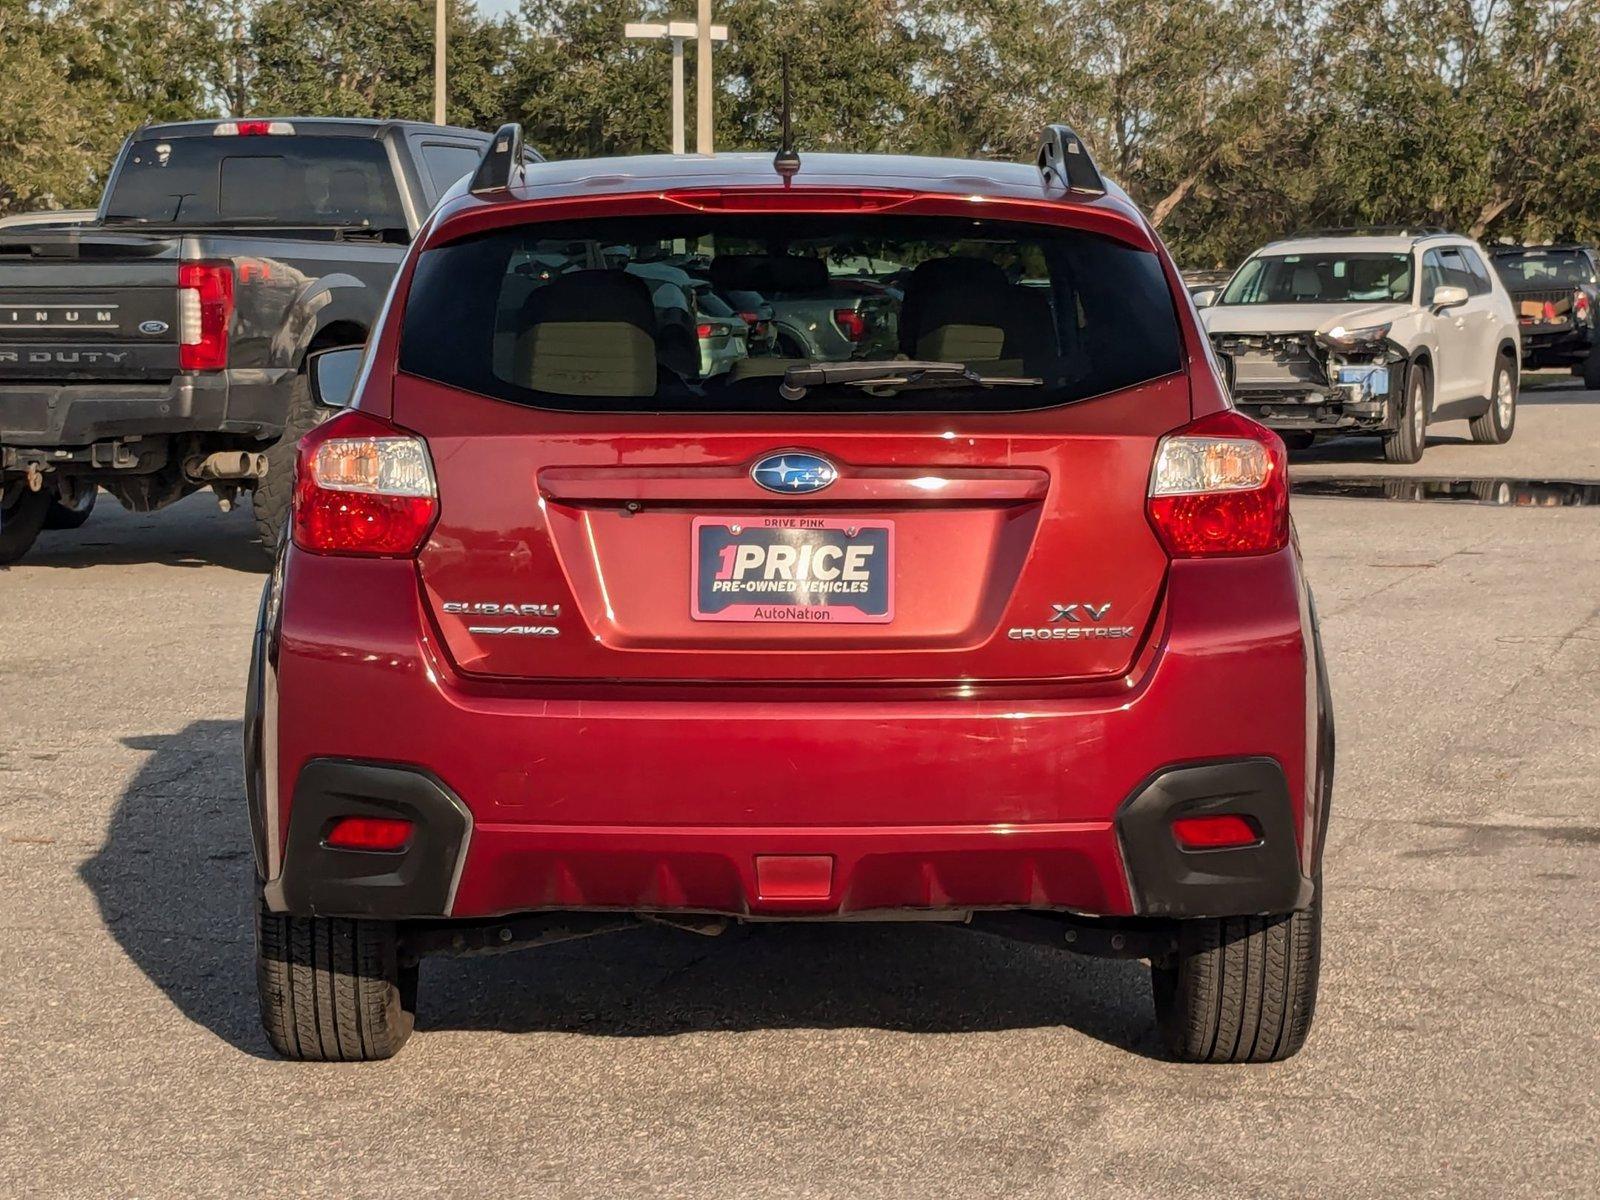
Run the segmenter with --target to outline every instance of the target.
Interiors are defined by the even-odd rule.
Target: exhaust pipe
[[[265,476],[268,469],[266,455],[260,452],[222,451],[203,456],[194,456],[185,461],[184,470],[187,477],[193,481],[204,482],[235,480],[255,480]]]

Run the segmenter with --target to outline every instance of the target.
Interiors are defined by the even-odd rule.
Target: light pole
[[[625,26],[625,36],[631,39],[670,39],[672,48],[672,153],[679,155],[686,153],[684,45],[689,38],[698,39],[697,83],[698,87],[697,126],[697,153],[711,154],[712,136],[710,111],[712,42],[726,42],[728,35],[726,26],[709,24],[709,0],[701,0],[701,16],[704,23],[684,21],[629,23]]]
[[[435,0],[434,111],[434,123],[440,125],[446,124],[446,72],[447,0]]]

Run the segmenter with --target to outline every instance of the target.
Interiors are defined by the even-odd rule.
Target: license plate
[[[887,623],[893,618],[893,521],[799,516],[761,516],[757,517],[699,517],[693,523],[692,618],[711,621],[838,624]]]

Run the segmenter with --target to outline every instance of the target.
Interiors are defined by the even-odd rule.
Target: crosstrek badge
[[[693,522],[692,616],[698,620],[827,624],[887,623],[893,616],[893,522],[882,520],[840,519],[785,515],[746,517],[700,517]]]

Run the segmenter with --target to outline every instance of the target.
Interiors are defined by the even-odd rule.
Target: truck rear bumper
[[[97,442],[175,433],[222,432],[270,439],[282,430],[292,369],[267,368],[180,375],[165,383],[0,383],[0,438],[7,446],[49,448],[87,446]]]

